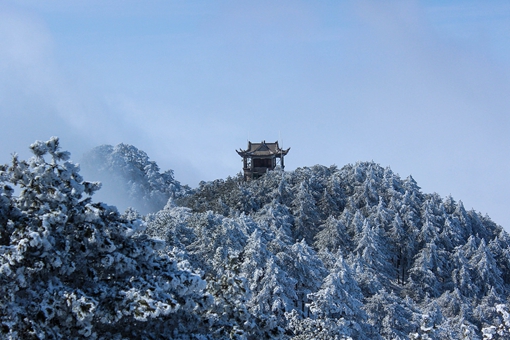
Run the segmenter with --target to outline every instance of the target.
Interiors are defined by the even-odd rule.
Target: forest
[[[337,167],[317,165],[288,171],[274,170],[256,180],[245,182],[241,174],[200,184],[196,189],[181,184],[170,170],[162,172],[145,152],[126,144],[100,146],[87,153],[81,162],[84,172],[93,174],[90,181],[82,178],[80,165],[71,161],[69,152],[61,150],[58,137],[36,142],[29,146],[34,156],[26,161],[14,155],[11,162],[0,167],[0,337],[6,339],[447,339],[510,339],[510,237],[499,224],[473,210],[466,210],[460,200],[423,192],[413,177],[402,178],[389,168],[369,161]],[[114,206],[94,200],[94,193],[102,189],[98,180],[108,173],[119,193],[133,204],[123,212]]]

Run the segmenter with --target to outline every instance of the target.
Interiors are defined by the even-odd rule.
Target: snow
[[[69,161],[69,153],[60,150],[57,137],[45,142],[38,141],[30,145],[35,157],[28,161],[20,160],[15,156],[11,165],[0,166],[0,333],[2,338],[21,339],[26,333],[36,338],[132,338],[221,339],[225,338],[302,339],[504,339],[510,337],[509,291],[510,283],[510,236],[489,218],[474,211],[466,211],[460,201],[422,192],[412,177],[403,180],[392,171],[372,162],[349,164],[341,168],[319,166],[300,168],[292,172],[273,171],[255,181],[244,182],[240,176],[204,183],[197,189],[182,188],[169,171],[162,173],[144,152],[127,145],[99,147],[91,157],[107,160],[105,169],[123,171],[118,180],[128,181],[128,191],[143,198],[142,203],[163,209],[143,216],[133,208],[120,215],[115,207],[95,202],[90,196],[101,187],[98,183],[86,182],[79,173],[80,167]],[[18,196],[13,195],[13,185],[21,188]]]

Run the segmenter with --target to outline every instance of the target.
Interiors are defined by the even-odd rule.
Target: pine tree
[[[204,291],[206,284],[200,277],[167,256],[157,254],[163,243],[138,234],[145,226],[141,220],[129,221],[121,218],[116,209],[101,203],[92,203],[90,196],[99,188],[100,184],[83,181],[78,166],[68,161],[69,152],[60,151],[58,137],[45,142],[37,141],[30,147],[35,156],[28,161],[21,161],[15,155],[10,166],[0,166],[2,194],[2,243],[0,247],[0,317],[2,338],[28,338],[131,337],[166,336],[180,329],[190,334],[203,332],[200,314],[211,301]],[[14,186],[18,188],[19,196],[12,195]],[[190,320],[185,326],[179,326],[183,319]],[[49,163],[44,157],[50,157]]]
[[[363,298],[361,291],[353,277],[350,269],[341,257],[337,262],[334,271],[325,278],[321,287],[316,293],[309,294],[310,304],[310,310],[314,318],[327,319],[342,319],[342,322],[347,325],[358,325],[351,330],[360,329],[362,324],[366,321],[367,317],[361,308]],[[363,334],[342,334],[348,336],[360,336]]]
[[[293,202],[293,213],[295,217],[294,222],[294,234],[296,239],[300,240],[304,238],[309,244],[313,243],[313,238],[317,230],[319,220],[319,216],[315,206],[316,204],[314,198],[309,192],[307,182],[303,181],[300,185],[297,193]]]
[[[472,227],[471,221],[468,214],[465,209],[463,205],[462,201],[459,201],[453,215],[459,219],[461,227],[461,235],[464,239],[469,237],[469,236],[474,234]]]
[[[340,247],[344,249],[349,248],[349,240],[346,229],[345,225],[341,222],[332,216],[329,216],[325,222],[320,228],[321,230],[316,234],[315,238],[314,247],[317,249],[322,250],[326,249],[332,252],[334,252]]]
[[[486,244],[484,239],[482,239],[477,250],[470,259],[470,263],[474,270],[475,278],[476,282],[478,282],[478,288],[480,289],[480,293],[484,295],[489,292],[492,288],[499,292],[503,292],[503,281],[501,278],[501,273],[491,253]]]
[[[390,280],[395,277],[392,266],[389,261],[389,251],[387,247],[387,243],[383,239],[382,232],[377,225],[373,226],[371,222],[367,219],[364,223],[360,237],[351,257],[351,262],[358,262],[359,266],[355,267],[362,270],[361,276],[366,277],[364,276],[373,277],[363,283],[367,290],[374,292],[378,290],[379,278],[384,278],[384,280]]]
[[[405,339],[409,333],[414,332],[418,327],[417,325],[413,320],[414,311],[403,301],[393,293],[388,293],[384,288],[382,290],[368,298],[365,307],[375,332],[386,339]]]
[[[303,315],[307,315],[308,311],[306,306],[308,302],[308,294],[317,291],[321,284],[323,279],[327,274],[324,265],[313,249],[306,244],[305,239],[300,242],[297,242],[290,247],[285,252],[281,252],[276,255],[280,267],[285,269],[288,276],[296,281],[295,290],[297,298],[295,302],[295,308]]]
[[[409,234],[405,232],[403,222],[397,213],[391,223],[391,227],[389,231],[389,236],[392,246],[392,258],[391,260],[396,270],[397,283],[405,284],[408,273],[407,272],[411,264],[410,263],[412,254],[413,242]]]
[[[154,161],[150,161],[148,156],[145,152],[127,144],[120,144],[116,146],[104,145],[95,148],[84,155],[82,163],[89,176],[99,179],[112,191],[119,192],[124,204],[134,207],[143,213],[155,212],[163,208],[170,198],[175,199],[185,194],[190,189],[174,179],[173,170],[168,170],[160,174],[160,168]],[[120,202],[118,196],[114,198]]]
[[[425,296],[436,297],[441,294],[441,282],[446,275],[442,258],[439,253],[439,251],[434,241],[431,241],[422,248],[416,256],[412,267],[409,272],[413,283],[413,291],[417,293],[419,297],[423,298]]]
[[[455,286],[461,293],[463,295],[467,297],[473,297],[479,295],[480,290],[474,279],[473,281],[473,269],[472,267],[464,255],[462,248],[458,247],[452,257],[453,265],[454,269],[452,271],[452,279]]]

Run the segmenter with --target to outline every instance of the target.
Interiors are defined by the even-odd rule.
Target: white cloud
[[[0,113],[8,129],[1,137],[1,158],[37,139],[60,134],[65,148],[75,153],[99,144],[129,143],[147,152],[163,169],[172,168],[181,182],[190,184],[238,173],[240,162],[234,150],[245,146],[247,140],[277,140],[280,131],[286,146],[293,147],[286,161],[288,169],[319,163],[327,165],[374,159],[404,176],[412,173],[426,192],[436,191],[464,201],[466,205],[490,214],[497,222],[510,225],[504,202],[510,201],[508,152],[510,65],[504,46],[510,46],[504,19],[509,17],[507,7],[484,5],[478,2],[458,3],[456,9],[416,1],[396,2],[361,1],[321,3],[294,2],[260,3],[219,2],[174,4],[153,1],[148,8],[129,2],[85,3],[55,1],[50,3],[23,1],[17,12],[2,12],[6,20],[0,20],[0,40],[6,47],[0,53]]]

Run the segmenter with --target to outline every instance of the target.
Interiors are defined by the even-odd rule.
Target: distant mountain
[[[143,216],[131,209],[120,215],[115,207],[93,201],[91,196],[101,187],[98,183],[84,181],[76,165],[68,161],[69,153],[60,151],[58,138],[30,146],[35,157],[25,162],[15,156],[10,165],[0,165],[0,334],[2,338],[23,339],[89,338],[94,339],[434,339],[510,339],[510,237],[499,225],[474,211],[466,211],[460,201],[422,192],[412,177],[402,179],[390,169],[371,162],[361,162],[340,168],[320,166],[300,168],[292,172],[273,171],[256,180],[245,182],[241,176],[201,183],[197,189],[182,188],[169,171],[162,174],[144,152],[127,145],[98,147],[89,156],[99,173],[110,173],[120,184],[120,195],[133,194],[132,198],[153,209],[164,205],[164,209]]]

